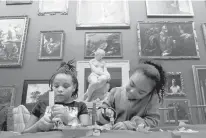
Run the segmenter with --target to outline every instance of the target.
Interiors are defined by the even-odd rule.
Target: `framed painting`
[[[48,92],[50,91],[49,82],[49,80],[24,80],[23,91],[22,95],[22,99],[21,104],[26,106],[29,111],[33,110],[32,109],[35,105],[40,99],[43,100],[48,100],[49,98]]]
[[[167,75],[166,93],[166,95],[164,96],[171,97],[179,97],[186,96],[186,93],[184,91],[183,78],[181,72],[168,72]]]
[[[57,14],[66,15],[68,14],[68,0],[39,0],[39,11],[38,15],[40,16],[49,15],[53,15]]]
[[[137,32],[138,38],[139,56],[142,58],[163,59],[198,59],[200,58],[196,32],[194,28],[194,21],[178,22],[167,21],[149,22],[145,22],[139,21],[137,27]]]
[[[39,60],[59,60],[63,59],[63,54],[64,38],[64,31],[60,30],[55,30],[57,31],[41,31],[40,34],[40,38],[39,55]]]
[[[11,107],[9,106],[14,106],[15,95],[16,91],[14,86],[0,86],[0,105],[1,107],[7,105],[5,106]]]
[[[6,5],[21,5],[28,4],[32,4],[32,0],[6,0]]]
[[[28,29],[29,20],[27,16],[0,16],[0,67],[21,67],[23,62],[24,51],[26,42],[27,31]]]
[[[15,107],[14,106],[15,95],[16,91],[14,86],[0,86],[0,131],[7,131],[8,125],[7,118],[8,120],[8,112],[9,108]]]
[[[78,1],[77,10],[77,14],[76,27],[79,28],[130,28],[129,8],[127,0],[116,1],[116,0],[93,1],[90,0],[80,0]]]
[[[190,119],[191,111],[192,110],[189,110],[188,106],[190,106],[190,101],[187,99],[165,99],[165,108],[172,107],[176,107],[177,115],[177,120],[179,121],[186,122],[188,123]],[[174,110],[165,110],[164,113],[164,119],[165,123],[175,123],[175,121]]]
[[[194,16],[194,14],[191,0],[160,0],[156,1],[146,0],[147,15],[150,16],[161,16],[159,17],[166,16],[173,16],[171,17],[179,16],[177,17],[184,16],[190,16],[190,17]]]
[[[85,58],[89,58],[94,57],[94,52],[99,48],[104,49],[105,53],[105,58],[113,58],[111,57],[117,58],[121,58],[123,57],[122,52],[122,42],[121,33],[119,32],[89,32],[85,33],[85,50],[84,55],[85,53]]]
[[[192,66],[193,72],[194,80],[196,96],[197,100],[197,105],[206,105],[206,65],[194,65]],[[206,120],[206,109],[200,108],[198,110],[199,117],[199,121],[201,122],[205,122]]]

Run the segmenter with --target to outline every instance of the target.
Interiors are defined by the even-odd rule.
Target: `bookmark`
[[[54,91],[50,91],[49,94],[49,105],[51,108],[54,104]]]

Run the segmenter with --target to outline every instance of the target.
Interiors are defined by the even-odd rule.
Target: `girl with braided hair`
[[[76,118],[78,122],[79,123],[83,125],[88,125],[88,121],[89,119],[87,107],[85,103],[75,101],[75,100],[78,96],[78,81],[76,77],[75,70],[75,66],[71,64],[75,61],[71,60],[67,63],[63,62],[57,70],[52,76],[49,82],[50,87],[54,94],[55,103],[54,106],[50,108],[51,110],[51,114],[47,114],[46,110],[49,104],[50,103],[44,101],[40,101],[36,104],[31,113],[30,119],[27,124],[23,133],[32,133],[40,131],[47,131],[53,128],[54,120],[52,119],[56,118],[60,119],[63,124],[66,125],[70,125],[71,122]]]
[[[165,82],[166,80],[165,73],[161,65],[159,65],[150,61],[145,61],[139,64],[136,70],[132,75],[126,86],[118,87],[112,89],[108,98],[104,101],[102,105],[97,111],[98,120],[97,121],[98,124],[103,125],[109,123],[109,120],[112,116],[114,119],[114,124],[112,129],[117,130],[135,130],[141,126],[150,127],[154,127],[158,126],[160,118],[159,110],[160,104],[163,100]]]

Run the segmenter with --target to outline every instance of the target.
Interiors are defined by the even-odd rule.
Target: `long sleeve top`
[[[158,124],[160,119],[159,108],[160,105],[158,101],[158,95],[156,94],[150,94],[140,100],[128,100],[127,96],[126,95],[126,89],[123,87],[116,87],[111,90],[110,94],[106,100],[103,103],[101,107],[109,107],[113,108],[116,112],[116,117],[115,123],[122,122],[124,123],[128,130],[131,130],[136,129],[139,124],[143,123],[147,126],[152,127],[156,127]],[[101,113],[99,114],[97,114],[99,119],[104,118]],[[100,124],[104,124],[106,123],[102,123],[100,120]]]

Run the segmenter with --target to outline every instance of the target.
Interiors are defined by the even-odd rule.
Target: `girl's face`
[[[61,73],[62,74],[57,74],[54,79],[53,82],[53,90],[55,94],[55,102],[69,102],[73,101],[72,94],[75,91],[76,87],[73,83],[71,75],[69,75]]]
[[[126,86],[126,94],[129,100],[130,99],[142,99],[152,91],[155,85],[155,82],[144,75],[142,72],[138,71],[137,72],[133,74],[130,78],[129,82]]]

